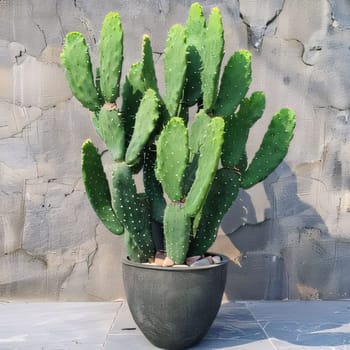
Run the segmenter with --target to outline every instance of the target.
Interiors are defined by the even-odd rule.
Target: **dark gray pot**
[[[130,310],[135,322],[148,340],[157,347],[170,350],[178,350],[187,348],[199,342],[206,334],[215,318],[220,307],[225,286],[227,273],[227,258],[223,256],[222,264],[198,267],[185,267],[181,268],[167,267],[161,267],[131,262],[127,259],[122,259],[124,285]]]

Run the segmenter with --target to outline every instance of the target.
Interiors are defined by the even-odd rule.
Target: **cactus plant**
[[[207,20],[200,4],[195,2],[191,7],[186,25],[176,24],[170,29],[164,55],[165,93],[161,92],[158,86],[152,54],[151,40],[147,35],[143,35],[141,60],[131,66],[120,89],[123,54],[123,31],[118,13],[109,13],[104,20],[101,31],[99,65],[95,79],[88,48],[82,34],[74,32],[67,34],[62,55],[62,61],[73,95],[93,113],[93,124],[110,152],[113,160],[112,171],[109,181],[104,171],[102,157],[90,139],[82,145],[82,172],[87,195],[98,217],[111,232],[124,235],[127,254],[133,261],[146,261],[153,258],[157,250],[164,249],[168,257],[176,264],[182,264],[189,256],[204,255],[215,240],[220,222],[236,198],[240,187],[246,189],[265,179],[280,163],[286,155],[295,128],[295,116],[293,111],[285,108],[276,113],[253,160],[248,165],[246,147],[251,126],[262,116],[265,106],[264,92],[254,92],[246,98],[252,78],[251,65],[251,54],[246,50],[240,50],[232,54],[220,73],[224,55],[224,33],[221,15],[218,8],[213,9]],[[138,193],[133,176],[143,168],[144,192]],[[198,110],[188,121],[189,108],[196,105]],[[160,236],[156,237],[152,230],[157,225]]]

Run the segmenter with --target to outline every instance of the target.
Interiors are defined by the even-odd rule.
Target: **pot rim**
[[[186,271],[190,272],[193,271],[211,269],[224,265],[228,263],[230,259],[226,256],[222,254],[213,253],[208,251],[207,255],[215,256],[219,256],[223,259],[220,263],[202,266],[196,266],[192,267],[188,266],[187,267],[183,266],[173,267],[175,266],[165,267],[161,266],[135,262],[128,259],[130,258],[124,256],[121,260],[123,264],[140,268],[157,270],[166,271],[174,271],[172,272],[182,271],[180,272]]]

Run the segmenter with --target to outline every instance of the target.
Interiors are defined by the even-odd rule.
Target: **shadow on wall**
[[[340,260],[336,252],[338,244],[346,245],[350,249],[348,242],[339,242],[329,236],[328,230],[323,220],[314,208],[299,198],[296,177],[287,164],[283,163],[264,183],[264,188],[269,204],[269,208],[265,209],[264,221],[258,222],[252,200],[248,192],[241,191],[237,200],[225,217],[222,226],[223,230],[232,243],[241,252],[240,267],[232,262],[229,267],[229,274],[226,289],[227,299],[302,299],[306,300],[343,298],[349,295],[349,278],[344,276],[343,272],[350,267],[350,257]],[[235,222],[241,217],[240,226]]]

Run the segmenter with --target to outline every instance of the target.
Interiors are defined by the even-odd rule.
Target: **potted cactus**
[[[251,81],[251,54],[245,50],[234,52],[220,74],[224,51],[224,34],[221,15],[218,8],[213,9],[208,19],[204,18],[200,3],[193,3],[185,27],[177,24],[170,28],[163,56],[165,84],[165,92],[160,91],[156,78],[150,38],[145,34],[142,39],[142,59],[132,66],[120,85],[123,57],[123,32],[119,15],[115,12],[107,14],[102,26],[99,48],[99,67],[94,75],[87,45],[82,34],[75,32],[67,34],[61,58],[73,95],[91,112],[94,126],[110,152],[113,162],[111,175],[106,177],[100,153],[90,139],[82,145],[82,175],[89,200],[100,220],[113,234],[124,235],[127,257],[122,260],[125,289],[132,314],[136,322],[148,339],[157,346],[169,349],[183,349],[196,343],[206,334],[219,309],[226,279],[227,258],[221,255],[215,264],[210,264],[207,251],[215,240],[220,222],[238,194],[239,188],[247,189],[266,178],[280,163],[286,155],[295,125],[294,112],[284,108],[274,115],[259,149],[249,165],[245,148],[250,128],[262,115],[266,104],[263,92],[254,92],[246,98]],[[140,193],[136,190],[135,176],[138,172],[143,176],[144,192]],[[185,262],[207,259],[190,267]]]

